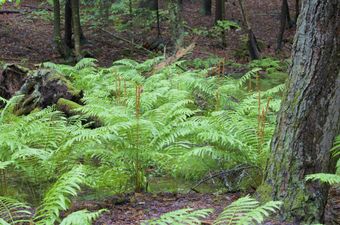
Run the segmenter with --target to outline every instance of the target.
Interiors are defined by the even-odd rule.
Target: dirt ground
[[[52,35],[53,29],[52,22],[41,17],[43,16],[38,16],[42,9],[48,9],[51,16],[51,7],[39,5],[44,1],[38,0],[22,0],[18,10],[21,13],[0,14],[0,61],[6,62],[17,63],[31,66],[45,61],[62,62],[55,50],[52,47]],[[247,0],[245,6],[248,12],[249,21],[257,38],[262,45],[262,54],[266,56],[271,56],[275,55],[275,44],[279,25],[280,9],[280,0]],[[100,64],[104,66],[109,66],[113,61],[126,57],[136,59],[144,59],[148,57],[132,48],[129,44],[117,40],[97,28],[92,28],[85,24],[83,29],[88,42],[86,49],[90,51],[93,56],[98,59]],[[218,39],[214,39],[203,37],[197,38],[197,46],[191,56],[193,58],[203,58],[212,55],[216,55],[241,62],[245,60],[235,56],[235,50],[240,49],[242,44],[242,35],[244,35],[244,31],[234,31],[227,32],[227,48],[222,48]],[[208,28],[213,26],[214,16],[203,16],[200,12],[200,1],[184,1],[184,10],[183,15],[189,27],[193,28],[202,27]],[[232,19],[235,21],[242,21],[237,2],[236,0],[227,1],[226,11],[227,19]],[[294,28],[286,31],[285,39],[287,43],[284,48],[283,53],[279,56],[284,57],[289,57],[292,38],[294,33]],[[290,0],[290,4],[292,17],[294,16],[294,1]],[[186,38],[187,45],[196,37],[192,36]],[[13,9],[12,5],[7,4],[2,9]],[[114,33],[113,29],[109,27],[108,29]],[[143,37],[139,39],[145,39],[148,37]],[[165,36],[169,35],[165,32]]]

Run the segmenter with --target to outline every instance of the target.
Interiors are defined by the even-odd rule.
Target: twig
[[[0,10],[0,14],[18,14],[23,12],[19,10]]]
[[[200,181],[194,186],[191,189],[191,191],[197,192],[197,189],[195,189],[203,183],[209,180],[220,176],[225,175],[236,172],[237,171],[244,170],[256,167],[257,166],[248,165],[250,166],[244,165],[239,165],[241,166],[236,166],[235,168],[228,170],[221,171],[214,174],[210,174],[210,176],[204,178]]]

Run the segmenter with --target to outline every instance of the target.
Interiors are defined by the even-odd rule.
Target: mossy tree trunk
[[[334,166],[331,159],[330,151],[334,138],[339,131],[340,123],[340,24],[340,0],[310,0],[304,2],[299,19],[292,57],[292,62],[287,83],[287,89],[278,118],[278,124],[272,140],[270,157],[268,162],[264,184],[259,188],[258,193],[265,199],[269,197],[275,200],[282,200],[284,204],[281,215],[282,219],[292,220],[297,224],[308,224],[322,222],[324,210],[327,198],[328,186],[315,182],[305,182],[306,175],[323,172],[334,172]]]
[[[168,5],[170,14],[170,18],[172,26],[172,41],[175,48],[177,50],[183,46],[184,38],[184,28],[181,13],[182,13],[181,10],[182,8],[179,0],[170,0]]]

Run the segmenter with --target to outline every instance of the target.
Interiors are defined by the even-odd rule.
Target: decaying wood
[[[159,71],[165,67],[172,64],[186,55],[194,49],[196,44],[195,45],[195,41],[186,48],[182,48],[177,51],[173,56],[169,57],[163,61],[156,65],[154,67],[151,74],[153,74]]]
[[[29,70],[12,64],[13,65],[8,65],[0,75],[0,96],[6,99],[9,99],[15,95],[23,95],[23,97],[19,103],[15,106],[15,113],[20,115],[29,113],[36,108],[45,108],[57,103],[60,98],[63,98],[77,103],[81,103],[80,100],[82,96],[82,92],[74,88],[70,82],[62,75],[50,70],[45,70],[41,69],[36,71],[32,74],[30,74]]]

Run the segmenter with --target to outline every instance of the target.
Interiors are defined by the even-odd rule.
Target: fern
[[[50,224],[53,225],[59,217],[61,210],[67,210],[70,202],[69,196],[76,196],[81,184],[84,182],[84,177],[85,175],[81,166],[79,166],[66,173],[61,176],[58,180],[46,194],[43,200],[42,205],[38,208],[36,213],[34,219],[37,225],[42,224],[46,225]]]
[[[334,174],[319,173],[317,174],[308,175],[306,178],[307,181],[319,181],[325,183],[327,183],[331,185],[336,184],[340,184],[340,175]]]
[[[18,201],[11,198],[7,197],[0,196],[0,219],[1,217],[0,224],[4,225],[9,224],[15,225],[16,224],[20,224],[25,222],[29,222],[31,217],[32,213],[29,206],[24,203],[18,202]]]
[[[61,225],[92,225],[92,222],[97,219],[100,215],[107,211],[108,210],[103,209],[95,212],[90,212],[87,210],[82,210],[74,212],[69,215],[65,218],[64,218],[60,224]]]
[[[279,210],[282,203],[277,201],[272,201],[268,202],[261,206],[260,206],[258,201],[248,196],[239,199],[235,201],[228,206],[223,211],[213,223],[214,225],[225,224],[245,225],[252,224],[255,222],[259,224],[263,222],[271,213],[275,213],[278,209]],[[142,224],[149,225],[172,224],[180,225],[193,224],[200,224],[203,218],[206,218],[213,211],[210,209],[203,209],[194,211],[191,209],[183,209],[171,212],[170,212],[163,215],[159,218],[150,220]]]
[[[164,214],[158,219],[151,220],[147,222],[142,223],[142,225],[159,225],[163,224],[166,225],[166,224],[173,225],[178,225],[195,224],[199,224],[201,220],[202,219],[206,217],[214,210],[210,209],[207,209],[195,210],[188,208],[190,209],[184,209],[178,210]]]

